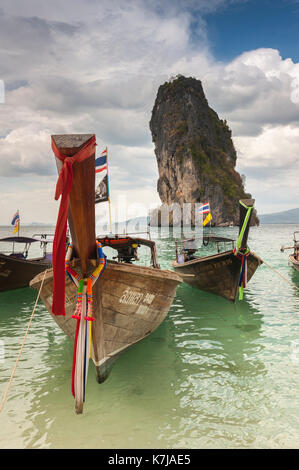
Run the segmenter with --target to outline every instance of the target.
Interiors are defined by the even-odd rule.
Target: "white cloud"
[[[224,1],[185,1],[183,8],[180,1],[151,2],[146,0],[122,2],[118,1],[75,0],[71,2],[21,1],[3,2],[0,17],[0,58],[6,89],[6,102],[0,106],[0,183],[6,188],[9,176],[27,175],[31,179],[32,191],[39,187],[39,180],[46,174],[55,179],[55,164],[50,149],[50,133],[95,132],[100,147],[109,145],[111,168],[115,170],[111,177],[111,188],[114,194],[124,191],[131,195],[129,200],[156,198],[157,167],[148,123],[158,87],[171,76],[179,73],[201,79],[210,105],[229,123],[239,152],[238,169],[247,175],[247,188],[254,194],[256,189],[261,206],[267,197],[265,188],[258,187],[259,175],[275,179],[274,171],[283,171],[283,166],[290,168],[297,163],[296,147],[299,125],[299,104],[290,98],[294,88],[294,80],[299,79],[299,66],[290,59],[282,59],[276,49],[262,49],[246,52],[227,64],[216,62],[209,51],[204,21],[199,15],[204,11],[213,10],[229,3]],[[43,219],[48,215],[53,222],[53,203],[43,197],[43,208],[35,208]],[[30,208],[31,197],[29,191],[22,191],[22,178],[14,192]],[[1,209],[8,217],[15,209],[15,200],[10,199]],[[195,7],[198,20],[197,43],[194,43],[194,11]],[[276,188],[285,186],[276,178]],[[295,188],[288,199],[287,205],[294,196]]]
[[[293,127],[290,125],[281,126],[265,127],[262,133],[256,137],[240,136],[234,139],[236,147],[239,153],[238,165],[246,171],[252,168],[258,171],[264,171],[263,178],[271,178],[272,172],[278,170],[282,172],[286,171],[290,173],[290,169],[295,167],[298,162],[299,127]]]
[[[271,207],[278,210],[288,208],[298,207],[298,181],[296,168],[298,167],[298,153],[299,127],[295,127],[288,125],[282,126],[280,125],[275,127],[268,127],[264,128],[262,133],[255,137],[241,136],[234,139],[239,158],[238,159],[237,170],[242,174],[246,174],[246,181],[250,183],[250,188],[257,202],[257,208],[263,212],[272,211]]]
[[[211,106],[215,108],[220,114],[224,115],[229,119],[234,135],[255,135],[262,132],[263,126],[268,125],[288,124],[293,123],[299,125],[299,108],[291,99],[293,77],[299,77],[299,64],[294,64],[291,59],[282,59],[277,50],[269,49],[259,49],[244,53],[228,64],[219,65],[207,73],[203,82]]]

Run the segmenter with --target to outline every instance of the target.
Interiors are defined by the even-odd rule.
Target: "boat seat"
[[[197,250],[195,249],[188,249],[184,248],[182,251],[185,257],[185,261],[189,261],[195,259],[194,253],[195,254]]]
[[[20,259],[25,259],[25,257],[23,253],[12,253],[8,256],[15,258]]]

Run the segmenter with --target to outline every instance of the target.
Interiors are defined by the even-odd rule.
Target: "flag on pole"
[[[212,220],[212,216],[210,210],[210,204],[208,203],[204,203],[198,210],[198,212],[203,215],[206,214],[208,214],[203,221],[203,226],[204,226],[209,222]]]
[[[212,216],[211,213],[209,213],[203,222],[203,226],[204,226],[209,222],[212,220]]]
[[[96,158],[95,163],[96,182],[95,199],[95,203],[97,203],[109,201],[109,190],[108,171],[107,148],[101,153],[100,157]],[[103,176],[102,172],[105,171],[104,176]]]
[[[19,215],[19,211],[17,211],[14,215],[12,220],[10,224],[14,226],[14,230],[13,233],[18,233],[19,229],[20,218]]]
[[[95,161],[96,173],[99,173],[105,170],[107,170],[107,149],[105,149],[101,154]]]
[[[210,211],[210,204],[208,203],[206,203],[202,205],[198,210],[199,213],[204,214],[209,213]]]

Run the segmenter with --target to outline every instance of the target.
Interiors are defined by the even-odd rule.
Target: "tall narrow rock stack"
[[[177,202],[181,207],[184,203],[203,203],[210,202],[214,225],[233,223],[238,225],[239,217],[238,200],[252,196],[245,192],[241,176],[235,169],[237,156],[231,136],[231,132],[225,121],[221,120],[213,109],[209,107],[200,80],[178,76],[177,78],[160,86],[158,92],[152,113],[150,124],[158,166],[159,176],[157,188],[162,203],[170,205]],[[253,223],[258,223],[258,219],[254,213]],[[195,222],[193,213],[191,222]]]

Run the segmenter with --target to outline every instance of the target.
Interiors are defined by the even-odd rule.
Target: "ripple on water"
[[[285,283],[265,266],[261,266],[247,287],[244,301],[233,304],[225,300],[181,284],[168,316],[156,332],[127,352],[116,363],[108,380],[100,386],[96,383],[94,367],[90,365],[84,414],[77,417],[73,410],[74,405],[70,390],[73,344],[58,328],[41,303],[38,305],[2,416],[0,435],[1,447],[56,448],[251,448],[298,448],[298,358],[294,352],[293,341],[299,341],[299,296],[296,290]],[[0,294],[0,336],[5,348],[5,360],[0,365],[0,387],[3,394],[20,346],[35,300],[36,292],[28,288]],[[293,226],[262,227],[251,229],[249,246],[293,282],[299,284],[299,278],[287,264],[287,256],[280,252],[280,246],[289,242],[293,230]],[[161,266],[169,269],[169,264],[174,255],[174,240],[162,237],[157,243]],[[226,229],[217,229],[219,235],[227,235]],[[228,233],[237,235],[237,230],[230,228]]]

